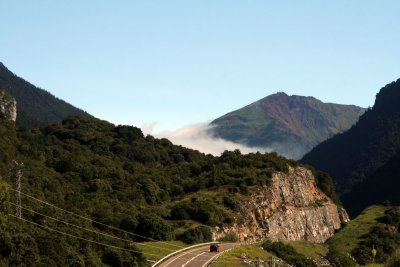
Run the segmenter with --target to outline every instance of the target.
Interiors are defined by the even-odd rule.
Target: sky
[[[218,117],[279,91],[298,95],[313,96],[323,101],[344,104],[354,104],[364,107],[372,106],[377,92],[386,84],[400,77],[399,49],[400,45],[400,1],[376,0],[347,1],[297,0],[262,1],[250,0],[162,0],[122,1],[100,0],[90,1],[0,0],[0,59],[10,70],[37,86],[99,118],[115,123],[138,126],[151,133],[175,131],[199,123],[205,124]]]

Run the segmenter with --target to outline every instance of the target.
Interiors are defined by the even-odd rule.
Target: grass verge
[[[186,244],[180,241],[168,241],[164,242],[151,242],[133,243],[136,247],[140,249],[146,258],[150,260],[158,260],[169,254],[173,252],[189,246],[189,245]]]
[[[214,267],[243,267],[248,265],[241,263],[241,257],[245,255],[247,259],[255,259],[259,258],[265,260],[269,259],[274,255],[264,250],[258,245],[242,245],[237,247],[236,247],[229,251],[221,255],[212,265]]]

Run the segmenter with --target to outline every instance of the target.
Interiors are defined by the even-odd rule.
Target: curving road
[[[225,251],[241,244],[237,243],[226,243],[224,244],[219,244],[220,248],[220,252],[216,253],[217,252],[209,252],[209,246],[199,247],[201,248],[195,248],[181,253],[172,257],[159,265],[157,266],[164,267],[205,267],[216,257],[221,254]]]

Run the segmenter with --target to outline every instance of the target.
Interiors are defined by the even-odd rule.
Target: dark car
[[[210,247],[210,252],[219,252],[219,245],[217,244],[211,244]]]

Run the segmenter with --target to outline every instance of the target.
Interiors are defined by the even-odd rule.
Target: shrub
[[[396,267],[400,266],[400,250],[398,249],[397,251],[390,256],[385,266],[386,267]]]
[[[178,236],[178,239],[188,244],[208,242],[212,240],[212,234],[210,228],[205,226],[198,226],[196,227],[188,230],[184,232]]]
[[[290,264],[294,265],[297,267],[317,267],[317,266],[312,260],[308,259],[304,256],[295,251],[294,248],[281,242],[273,242],[267,241],[262,244],[263,249],[272,252],[280,258],[281,258]]]
[[[216,206],[212,200],[206,199],[200,199],[194,198],[189,202],[182,202],[177,204],[172,208],[171,213],[171,218],[179,220],[187,219],[191,219],[199,222],[205,224],[213,226],[222,224],[224,220],[227,217],[223,211]]]
[[[174,234],[173,229],[171,224],[160,217],[154,214],[140,214],[138,217],[138,225],[136,228],[135,232],[141,235],[152,238],[158,240],[170,240],[174,239]]]
[[[330,249],[327,255],[327,258],[333,266],[338,267],[353,267],[357,266],[357,264],[353,258],[349,255],[344,254],[339,252],[340,251]]]
[[[232,232],[228,232],[225,236],[219,239],[218,241],[225,242],[237,242],[239,239],[236,233]]]
[[[223,204],[227,207],[234,211],[239,211],[240,207],[240,206],[239,202],[232,198],[228,196],[224,196],[223,199]]]

